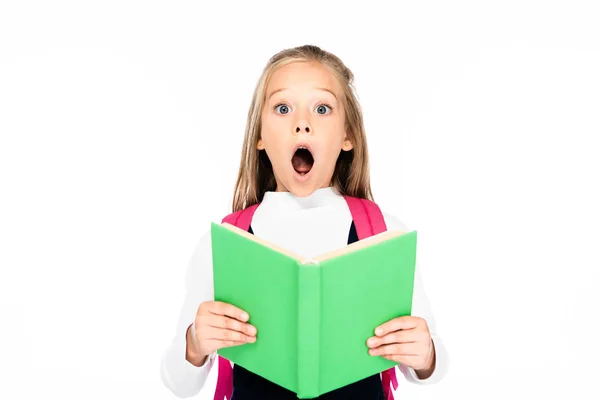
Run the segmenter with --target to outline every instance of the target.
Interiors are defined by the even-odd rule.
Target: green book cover
[[[219,355],[297,394],[300,399],[313,398],[393,367],[398,363],[368,354],[367,339],[374,335],[374,329],[382,323],[399,316],[411,315],[416,255],[417,232],[390,231],[364,239],[313,259],[305,259],[229,224],[212,224],[211,229],[215,300],[230,303],[248,312],[250,321],[258,330],[256,342],[218,350]]]

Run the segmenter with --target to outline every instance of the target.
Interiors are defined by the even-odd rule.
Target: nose
[[[312,133],[311,132],[311,130],[308,124],[306,123],[300,123],[302,124],[298,124],[295,130],[295,133],[298,134],[302,132],[308,134]]]

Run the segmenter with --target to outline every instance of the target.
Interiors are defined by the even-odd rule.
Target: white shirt
[[[322,188],[307,197],[299,198],[288,192],[267,192],[253,217],[251,225],[254,234],[304,257],[313,257],[346,246],[352,218],[345,199],[332,188]],[[197,395],[204,386],[208,375],[215,363],[216,353],[212,354],[203,366],[197,367],[186,360],[186,330],[194,321],[199,304],[214,298],[210,229],[208,229],[193,253],[185,278],[186,294],[177,325],[174,339],[163,355],[161,363],[161,378],[166,387],[181,398]],[[413,294],[412,315],[424,318],[427,322],[436,350],[436,366],[432,375],[426,380],[419,379],[412,368],[400,368],[408,382],[427,384],[439,381],[447,373],[448,357],[441,339],[437,333],[434,319],[422,285],[417,261]],[[408,231],[407,227],[396,218],[382,211],[388,230],[401,229]]]

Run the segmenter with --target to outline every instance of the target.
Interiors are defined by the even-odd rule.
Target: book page
[[[324,254],[314,258],[314,262],[319,263],[339,256],[345,254],[368,247],[407,233],[406,231],[398,230],[392,230],[390,231],[386,231],[376,235],[363,239],[341,248]]]

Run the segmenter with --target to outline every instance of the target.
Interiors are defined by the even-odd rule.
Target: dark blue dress
[[[233,389],[232,400],[297,400],[296,394],[253,373],[234,363],[233,372]],[[384,394],[381,379],[379,373],[362,380],[319,396],[317,399],[322,400],[384,400]],[[354,224],[352,222],[348,240],[348,244],[356,242],[358,238]],[[251,226],[248,231],[253,234]]]

